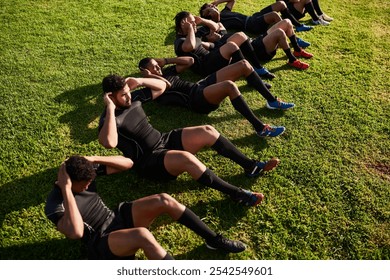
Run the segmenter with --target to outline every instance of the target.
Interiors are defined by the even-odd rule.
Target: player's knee
[[[186,171],[196,164],[197,160],[195,156],[191,153],[186,151],[180,151],[180,152],[177,156],[177,160],[183,168],[184,171]]]
[[[205,125],[203,126],[202,127],[202,128],[205,134],[209,136],[215,137],[216,136],[220,134],[218,132],[213,126],[209,125]]]
[[[240,49],[239,48],[239,47],[236,43],[232,42],[228,42],[224,45],[226,45],[232,53]]]
[[[275,4],[276,9],[274,10],[278,11],[282,11],[286,9],[287,7],[286,3],[282,1],[277,1]]]
[[[172,207],[172,205],[176,203],[176,201],[173,197],[166,193],[160,193],[159,195],[158,193],[159,202],[161,206],[162,207],[167,208]]]
[[[270,19],[272,23],[274,23],[278,22],[282,20],[278,13],[276,12],[272,12],[268,14],[268,18]]]
[[[283,19],[282,22],[284,22],[288,27],[292,28],[293,27],[292,23],[290,19]]]
[[[235,33],[236,35],[244,40],[247,40],[248,38],[248,36],[243,32],[239,32]]]
[[[251,64],[245,59],[241,60],[236,63],[239,65],[240,69],[242,69],[242,72],[245,73],[249,71],[249,73],[253,71],[253,68]]]
[[[233,96],[231,95],[235,93],[238,91],[238,87],[237,86],[233,81],[229,80],[225,81],[224,80],[224,85],[225,89],[229,94],[229,96]]]
[[[135,230],[138,236],[139,247],[143,249],[141,250],[148,251],[153,251],[158,247],[158,243],[155,238],[153,234],[146,228],[142,227],[137,227],[139,228],[135,228]]]
[[[274,32],[276,36],[280,39],[280,38],[284,38],[286,35],[285,31],[283,29],[279,28],[274,31]]]

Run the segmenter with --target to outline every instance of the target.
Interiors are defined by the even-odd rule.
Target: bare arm
[[[85,156],[86,159],[91,162],[105,165],[107,168],[107,174],[112,174],[124,171],[130,169],[133,165],[133,161],[130,159],[123,156]]]
[[[104,101],[106,105],[106,113],[104,122],[103,126],[100,131],[98,137],[100,145],[101,144],[106,148],[110,149],[116,147],[118,143],[118,135],[115,118],[115,105],[109,96],[113,93],[108,92],[104,96]]]
[[[150,78],[159,79],[165,82],[166,84],[166,89],[169,89],[171,87],[171,83],[166,79],[163,77],[159,75],[153,74],[147,69],[142,69],[141,72],[142,77],[146,78]],[[152,96],[153,99],[157,98],[159,96]]]
[[[166,90],[167,85],[164,80],[153,78],[133,78],[131,77],[126,79],[126,82],[129,86],[131,90],[135,89],[139,87],[146,87],[151,89],[153,99],[157,98],[159,96]]]
[[[194,64],[194,60],[192,57],[188,56],[181,56],[183,57],[164,58],[155,58],[156,62],[158,63],[160,67],[164,67],[166,65],[171,64],[175,64],[176,66],[176,71],[179,73],[181,73],[190,67]]]
[[[195,32],[192,25],[188,21],[184,21],[180,24],[182,25],[182,29],[186,30],[186,37],[182,45],[182,50],[185,52],[190,52],[194,50],[196,46],[196,41]]]
[[[225,6],[229,8],[231,10],[232,10],[234,5],[235,5],[236,0],[217,0],[211,3],[216,6],[217,6],[222,3],[226,3],[226,5]]]
[[[58,221],[57,225],[57,229],[66,236],[71,239],[79,239],[83,236],[84,228],[83,220],[80,213],[71,189],[72,187],[72,183],[66,171],[65,163],[62,163],[59,170],[58,175],[58,179],[56,183],[60,188],[62,193],[63,199],[63,205],[65,209],[63,217]]]
[[[195,16],[195,21],[197,25],[202,25],[208,27],[210,30],[210,32],[214,32],[219,31],[220,25],[212,20],[201,18],[202,17]]]

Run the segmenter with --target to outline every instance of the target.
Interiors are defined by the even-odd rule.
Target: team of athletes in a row
[[[210,147],[222,156],[230,159],[242,167],[247,176],[252,177],[273,169],[279,164],[279,159],[273,158],[266,161],[258,161],[247,157],[211,125],[180,128],[163,133],[151,126],[141,104],[153,100],[165,105],[178,105],[202,114],[207,114],[217,109],[220,104],[227,96],[235,109],[250,122],[259,137],[277,137],[285,131],[285,127],[265,124],[256,117],[243,98],[235,82],[242,78],[265,98],[267,108],[285,110],[293,108],[295,104],[283,101],[272,94],[268,83],[263,82],[262,78],[271,79],[276,77],[259,63],[272,59],[279,47],[286,53],[290,67],[306,69],[310,66],[297,58],[310,58],[314,56],[304,49],[311,44],[297,37],[294,31],[308,31],[314,27],[298,22],[308,11],[314,25],[328,25],[332,19],[320,10],[318,0],[301,0],[279,1],[250,16],[232,11],[236,0],[218,0],[201,6],[199,17],[183,11],[175,16],[176,39],[174,45],[176,58],[144,58],[138,64],[143,78],[125,77],[110,75],[103,79],[105,109],[99,123],[99,142],[106,148],[118,148],[124,156],[72,156],[60,165],[56,183],[48,197],[45,212],[60,232],[73,239],[83,239],[88,246],[89,258],[100,259],[131,259],[140,248],[148,259],[173,259],[156,240],[148,228],[156,217],[166,214],[204,238],[208,248],[235,253],[245,250],[246,246],[242,242],[228,239],[210,229],[196,214],[166,193],[152,195],[129,202],[122,202],[117,209],[111,210],[106,207],[96,190],[96,177],[119,172],[133,168],[142,176],[163,180],[171,180],[185,172],[202,185],[215,189],[231,197],[233,201],[248,206],[258,205],[264,198],[263,194],[242,189],[221,179],[203,164],[195,155],[204,147]],[[178,75],[189,68],[203,78],[195,82],[184,80]],[[221,11],[217,8],[223,2],[225,6]],[[246,34],[258,36],[251,40]]]

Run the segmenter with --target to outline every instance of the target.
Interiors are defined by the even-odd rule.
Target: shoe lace
[[[237,242],[231,240],[227,238],[226,238],[220,234],[218,234],[217,237],[217,239],[222,245],[232,247],[232,246],[236,247],[237,246]]]
[[[269,132],[273,132],[276,130],[274,128],[267,124],[265,126],[264,124],[263,132],[265,133]]]

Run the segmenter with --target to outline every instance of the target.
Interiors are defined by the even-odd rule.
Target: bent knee
[[[233,52],[239,50],[239,46],[235,43],[231,41],[230,41],[226,43],[225,42],[225,46],[231,50]]]
[[[279,14],[278,13],[273,11],[274,12],[269,13],[269,16],[268,16],[272,21],[273,22],[275,23],[280,21],[282,20]]]
[[[282,11],[286,9],[287,7],[286,3],[282,1],[278,1],[275,3],[276,9],[274,10],[281,11]]]
[[[166,193],[161,193],[156,196],[158,196],[159,202],[163,207],[167,207],[171,205],[177,201],[173,198],[173,197]]]
[[[278,28],[274,31],[278,38],[284,38],[286,35],[285,31],[283,29],[279,28]]]
[[[210,136],[214,136],[219,135],[218,131],[211,125],[205,125],[201,127],[203,128],[202,129],[204,133]]]
[[[238,88],[236,84],[234,84],[236,83],[230,80],[225,80],[227,81],[223,81],[223,85],[226,91],[230,92],[228,93],[235,92],[236,92]]]
[[[244,73],[245,73],[245,70],[250,70],[251,73],[253,70],[253,68],[251,64],[246,59],[242,59],[244,60],[241,60],[235,63],[238,64]]]
[[[282,22],[283,22],[287,25],[291,27],[293,26],[291,20],[289,19],[283,19]]]

